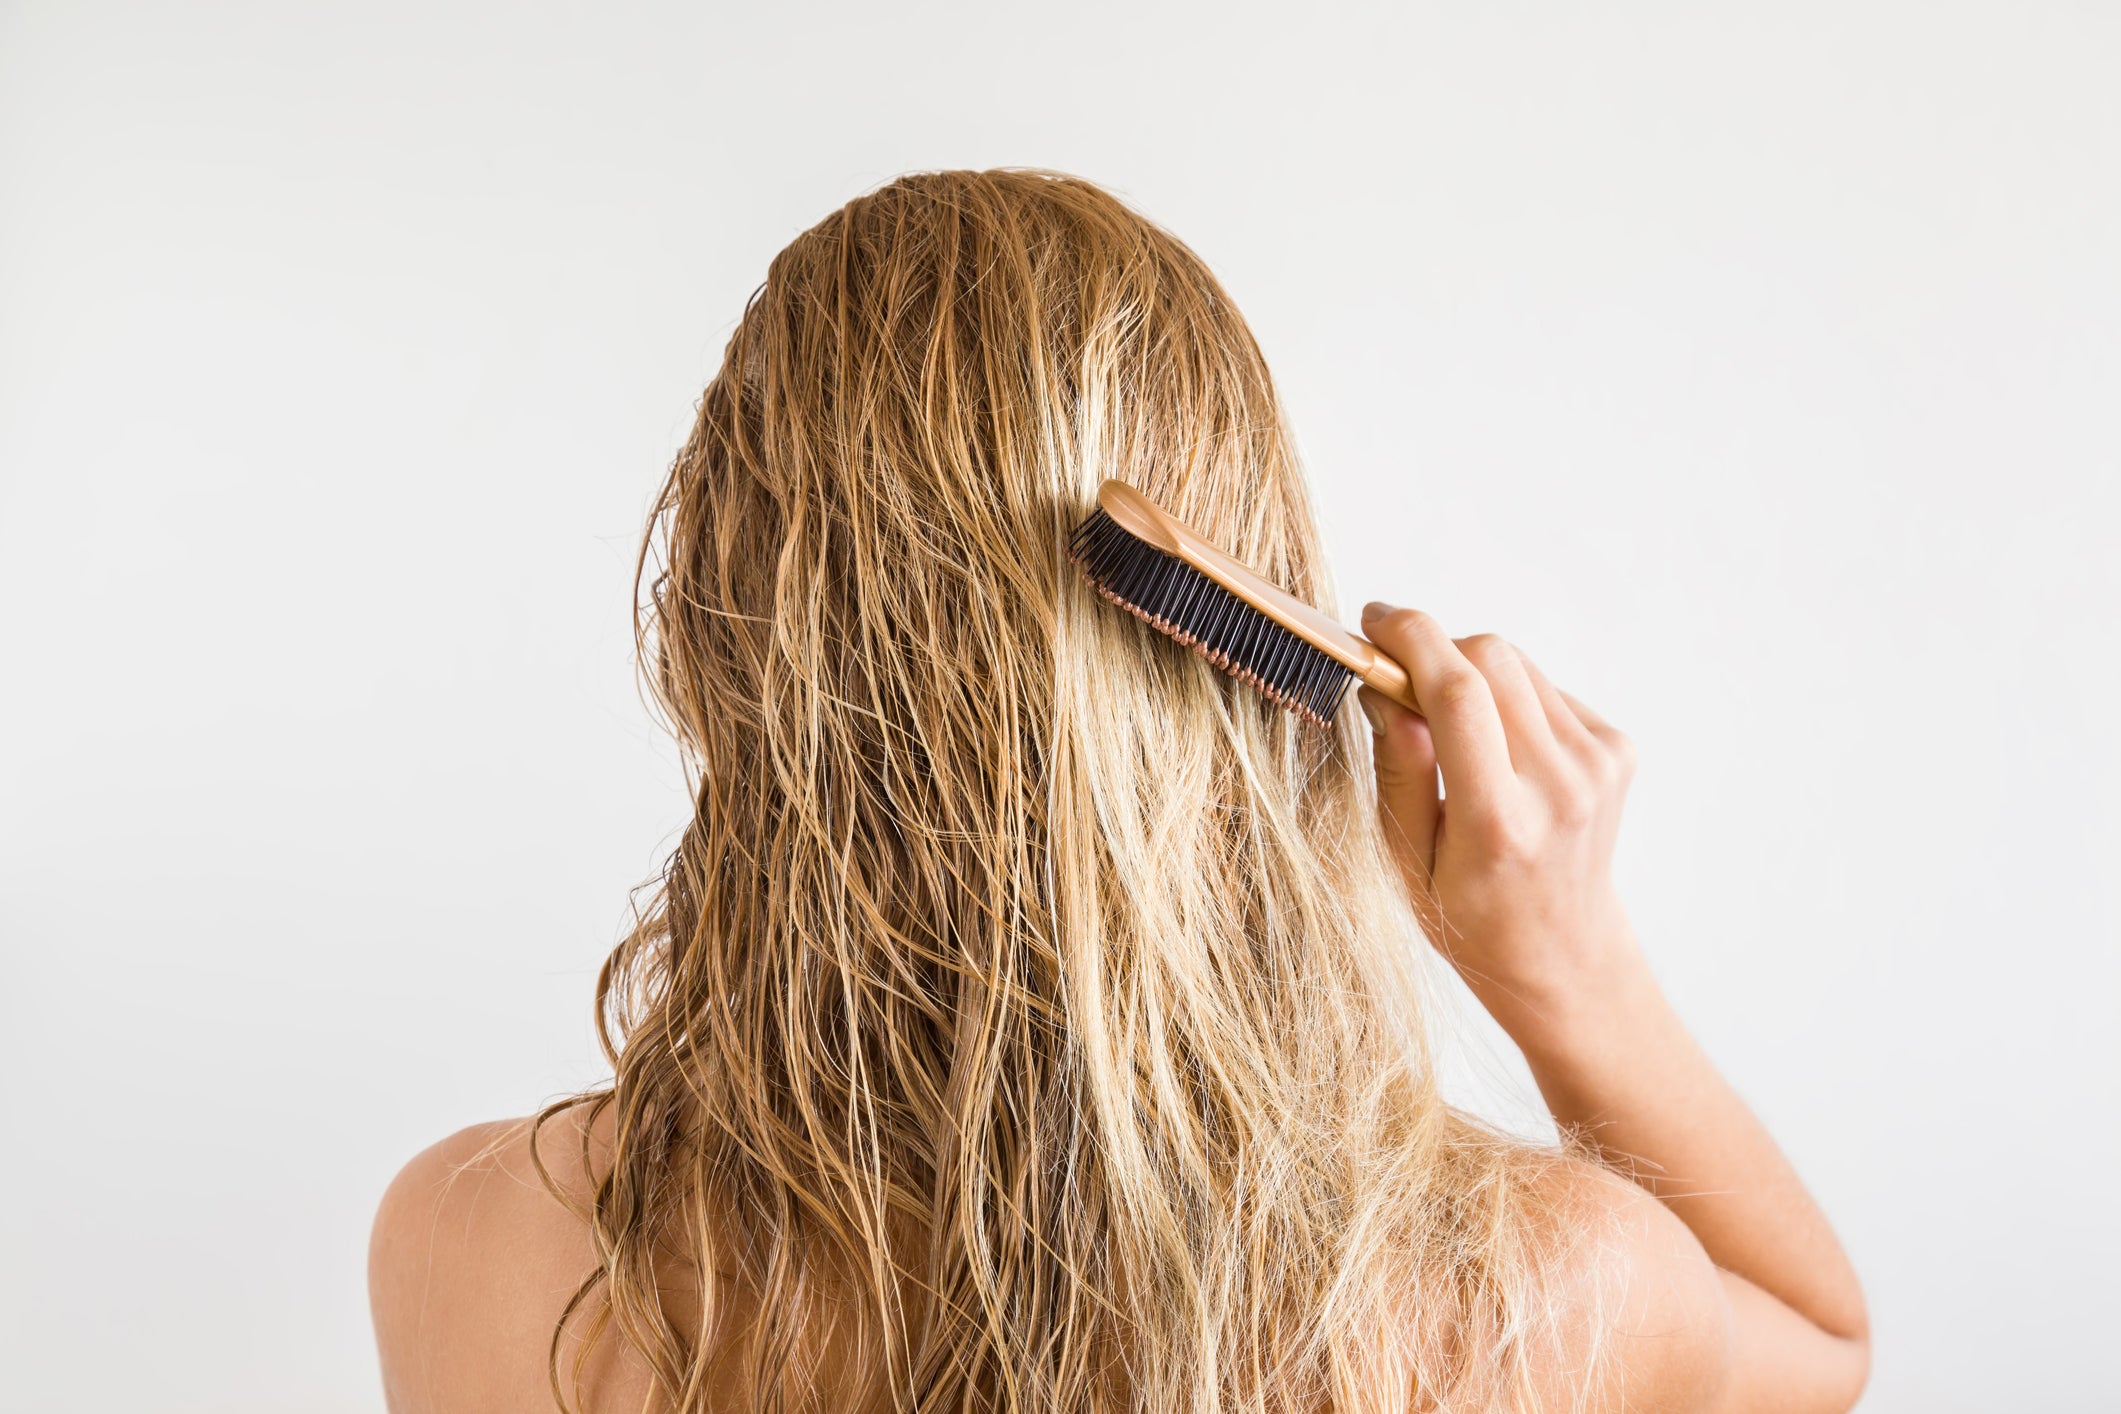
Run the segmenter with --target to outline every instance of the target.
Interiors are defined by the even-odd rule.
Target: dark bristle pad
[[[1279,705],[1316,724],[1327,725],[1354,676],[1344,665],[1255,609],[1186,562],[1161,551],[1130,534],[1100,508],[1070,535],[1067,553],[1096,588],[1139,617],[1231,675],[1249,683]]]

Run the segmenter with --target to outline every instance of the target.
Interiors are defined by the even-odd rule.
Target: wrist
[[[1536,965],[1515,969],[1504,975],[1463,973],[1470,989],[1529,1060],[1562,1059],[1619,1044],[1649,1016],[1666,1008],[1663,997],[1632,930],[1623,924],[1564,950],[1544,951]]]

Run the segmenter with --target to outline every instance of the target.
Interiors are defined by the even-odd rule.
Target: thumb
[[[1387,843],[1417,899],[1428,895],[1435,857],[1435,845],[1440,809],[1440,793],[1436,755],[1428,721],[1365,685],[1359,690],[1358,699],[1374,730],[1373,749],[1381,823]]]

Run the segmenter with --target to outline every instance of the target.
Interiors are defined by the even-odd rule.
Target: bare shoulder
[[[521,1119],[471,1126],[424,1150],[405,1165],[384,1194],[373,1224],[369,1268],[371,1302],[388,1405],[394,1414],[555,1409],[549,1373],[550,1348],[561,1314],[596,1267],[595,1248],[584,1216],[601,1137],[585,1106],[563,1111],[546,1121],[533,1146],[532,1121]],[[614,1340],[605,1340],[590,1372],[599,1387],[630,1392],[637,1408],[647,1382]]]
[[[1641,1414],[1715,1411],[1723,1407],[1734,1369],[1730,1309],[1724,1279],[1692,1233],[1664,1204],[1627,1179],[1592,1163],[1573,1160],[1554,1165],[1533,1181],[1541,1244],[1556,1255],[1550,1278],[1557,1322],[1555,1345],[1541,1373],[1548,1401],[1556,1406]]]

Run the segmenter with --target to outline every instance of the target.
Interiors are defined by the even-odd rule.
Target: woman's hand
[[[1376,731],[1374,747],[1381,813],[1388,838],[1429,936],[1506,1027],[1508,1011],[1585,993],[1587,983],[1634,953],[1633,935],[1612,886],[1610,862],[1635,755],[1628,739],[1587,707],[1554,687],[1531,661],[1499,637],[1483,635],[1453,640],[1427,613],[1372,603],[1363,610],[1363,632],[1406,669],[1426,716],[1417,716],[1366,686],[1359,695]]]
[[[1625,1376],[1673,1345],[1653,1338],[1706,1323],[1714,1332],[1723,1391],[1708,1404],[1690,1392],[1683,1408],[1847,1410],[1868,1373],[1868,1328],[1861,1288],[1831,1229],[1779,1149],[1694,1043],[1652,979],[1613,889],[1609,865],[1634,755],[1626,739],[1497,637],[1450,638],[1427,614],[1373,604],[1364,611],[1363,631],[1407,670],[1424,718],[1365,688],[1360,697],[1377,730],[1375,753],[1383,823],[1429,934],[1520,1048],[1555,1120],[1668,1205],[1716,1267],[1723,1297],[1709,1313],[1651,1305],[1616,1343]],[[1656,1291],[1659,1263],[1644,1246],[1631,1276],[1638,1292]],[[1626,1407],[1666,1407],[1631,1387]]]

